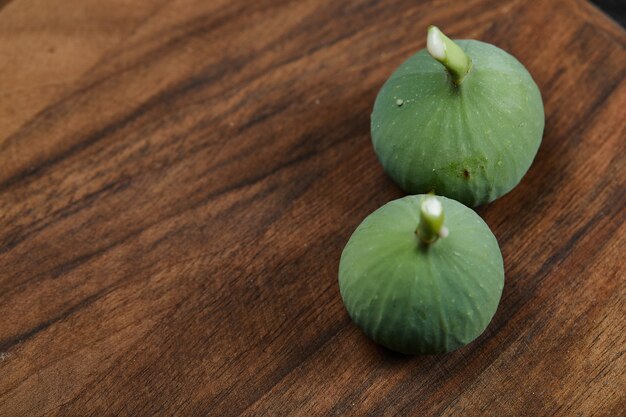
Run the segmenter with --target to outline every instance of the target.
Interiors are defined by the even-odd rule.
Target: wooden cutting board
[[[202,0],[2,0],[0,9],[0,416],[238,416],[443,416],[618,416],[626,410],[626,82],[626,32],[588,3],[574,0],[532,1],[470,0],[462,1]],[[505,258],[506,280],[502,301],[487,332],[472,344],[448,355],[412,357],[395,354],[371,343],[349,320],[338,293],[337,270],[341,250],[360,221],[377,207],[404,194],[385,175],[370,145],[369,116],[378,88],[402,61],[424,45],[427,25],[437,24],[452,37],[480,39],[506,49],[526,65],[542,91],[546,113],[546,132],[534,164],[519,186],[506,196],[478,210],[497,236]]]

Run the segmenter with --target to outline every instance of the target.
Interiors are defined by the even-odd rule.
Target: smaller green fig
[[[469,343],[482,334],[497,310],[504,283],[504,272],[502,256],[496,239],[486,224],[473,210],[454,200],[430,195],[415,195],[389,202],[368,216],[355,230],[343,251],[339,267],[339,288],[345,306],[352,320],[374,341],[392,350],[408,354],[432,354],[449,352]]]

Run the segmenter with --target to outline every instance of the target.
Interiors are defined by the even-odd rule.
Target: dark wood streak
[[[85,66],[53,96],[26,96],[36,111],[22,104],[14,109],[20,120],[0,142],[0,416],[79,415],[361,416],[412,415],[618,415],[622,409],[626,371],[623,352],[624,269],[620,262],[626,217],[624,128],[626,40],[625,32],[582,0],[559,0],[543,6],[536,2],[483,0],[431,2],[400,0],[334,2],[273,0],[155,1],[151,4],[122,1],[133,23],[116,42],[87,41]],[[449,355],[410,358],[377,347],[355,327],[343,309],[335,279],[341,250],[359,221],[380,205],[403,194],[384,174],[369,143],[369,116],[375,95],[387,76],[415,49],[424,46],[424,28],[434,22],[455,37],[476,37],[502,46],[525,63],[543,92],[547,124],[542,145],[531,170],[511,193],[479,210],[499,240],[505,261],[506,281],[500,308],[486,332],[472,344]],[[31,23],[27,2],[17,2],[8,10],[24,22],[15,22],[38,39],[49,39],[47,29]],[[0,90],[27,88],[47,82],[40,71],[25,71],[22,77],[0,78]],[[8,60],[18,49],[36,54],[40,45],[5,33],[0,51]],[[56,55],[84,47],[70,39],[54,37]],[[75,0],[62,0],[60,4],[37,3],[44,7],[73,7]],[[549,39],[555,50],[535,47],[539,39]],[[109,19],[104,26],[113,30],[124,23]],[[18,80],[18,85],[1,85],[4,79]],[[9,13],[0,13],[0,26]]]
[[[176,97],[197,89],[203,84],[207,83],[215,79],[215,75],[211,74],[207,77],[205,76],[200,79],[185,80],[180,85],[158,94],[129,113],[102,128],[92,133],[85,138],[69,148],[58,154],[42,162],[38,166],[29,167],[23,171],[13,175],[0,184],[0,193],[13,185],[26,179],[40,174],[48,168],[86,149],[104,139],[109,137],[148,113],[156,108],[167,106],[168,102]],[[224,69],[222,73],[227,72]]]
[[[26,232],[20,231],[13,232],[16,234],[9,235],[7,240],[0,247],[0,254],[8,252],[20,243],[40,232],[49,226],[72,215],[92,206],[100,199],[104,198],[109,195],[125,190],[130,186],[130,179],[123,179],[114,181],[93,192],[87,194],[78,200],[72,202],[68,205],[49,214],[46,222],[41,221],[33,223],[33,227]]]
[[[0,0],[0,10],[11,3],[14,0]]]
[[[40,332],[61,321],[73,314],[88,306],[97,300],[108,291],[108,287],[103,289],[92,295],[82,300],[78,303],[62,312],[56,316],[51,318],[29,330],[21,334],[6,340],[0,340],[0,351],[8,351],[17,344],[25,342],[34,337]]]

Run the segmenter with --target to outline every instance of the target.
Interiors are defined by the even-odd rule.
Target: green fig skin
[[[443,207],[448,236],[428,245],[422,243],[415,232],[419,222],[420,203],[425,196],[406,196],[388,203],[371,214],[357,227],[343,251],[339,268],[339,288],[345,306],[352,320],[375,342],[397,352],[408,354],[435,354],[449,352],[469,343],[482,334],[497,310],[504,282],[503,259],[496,239],[482,219],[472,210],[453,200],[438,196]]]
[[[444,66],[431,57],[425,48],[406,60],[388,79],[377,96],[371,118],[371,134],[375,151],[386,172],[402,189],[411,194],[432,192],[455,199],[471,207],[487,203],[507,193],[518,184],[531,165],[540,145],[544,127],[544,111],[540,91],[525,67],[511,55],[493,45],[473,40],[457,40],[456,42],[472,60],[472,68],[459,86],[454,84]]]

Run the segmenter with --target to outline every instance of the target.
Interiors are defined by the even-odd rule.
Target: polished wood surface
[[[466,1],[174,0],[5,0],[0,2],[0,416],[287,416],[453,416],[619,416],[626,408],[626,289],[624,259],[626,243],[626,33],[587,2],[571,0],[535,1],[470,0]],[[521,184],[506,196],[478,210],[500,240],[507,276],[500,308],[484,335],[465,348],[443,356],[407,357],[373,345],[350,321],[342,305],[337,286],[338,257],[352,231],[369,212],[404,194],[385,175],[369,143],[369,116],[378,88],[402,61],[425,44],[425,28],[434,22],[451,36],[492,42],[515,55],[531,72],[543,93],[547,127],[537,158]]]

